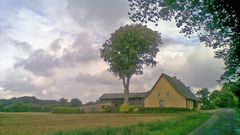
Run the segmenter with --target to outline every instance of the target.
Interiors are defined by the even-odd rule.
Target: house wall
[[[161,77],[160,79],[155,86],[148,96],[145,98],[144,103],[144,107],[147,108],[159,108],[160,106],[160,100],[163,100],[164,104],[164,107],[173,107],[186,108],[186,99],[179,93],[175,89],[164,77]],[[169,96],[167,96],[167,93],[169,93]]]
[[[192,109],[194,108],[194,101],[189,99],[186,99],[186,104],[187,108]]]

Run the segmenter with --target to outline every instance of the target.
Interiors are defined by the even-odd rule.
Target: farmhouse
[[[187,108],[191,109],[195,108],[199,108],[200,106],[201,101],[193,94],[189,88],[185,86],[183,82],[175,77],[171,77],[163,73],[162,73],[155,84],[150,91],[146,92],[136,93],[130,93],[129,98],[129,104],[137,106],[139,106],[147,108],[162,108],[166,107],[166,108],[170,107],[183,108]],[[123,103],[124,98],[124,94],[122,93],[111,93],[107,94],[103,94],[99,99],[101,104],[102,103],[112,103],[116,105],[119,105]]]

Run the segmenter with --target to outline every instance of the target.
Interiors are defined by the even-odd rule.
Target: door
[[[160,100],[159,103],[160,104],[160,108],[163,108],[164,106],[164,100]]]

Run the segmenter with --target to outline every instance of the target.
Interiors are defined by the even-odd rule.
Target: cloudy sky
[[[43,0],[39,1],[35,0],[0,0],[0,93],[0,98],[9,98],[23,96],[35,96],[42,99],[57,99],[64,97],[69,99],[74,98],[78,98],[84,102],[95,101],[98,97],[104,93],[113,92],[122,92],[123,88],[120,80],[107,71],[108,65],[101,60],[99,49],[106,39],[110,38],[110,34],[123,25],[131,23],[127,13],[129,9],[127,0],[52,0]],[[219,87],[216,81],[223,72],[224,62],[214,58],[214,51],[210,48],[206,48],[203,44],[199,42],[197,37],[185,38],[178,30],[173,22],[160,22],[157,27],[152,24],[147,25],[151,28],[160,32],[164,44],[160,47],[160,51],[157,56],[158,65],[155,68],[144,68],[144,74],[139,76],[133,76],[130,88],[130,92],[146,91],[150,90],[154,83],[163,72],[171,76],[176,76],[182,80],[186,85],[191,87],[193,91],[205,87],[213,90]]]

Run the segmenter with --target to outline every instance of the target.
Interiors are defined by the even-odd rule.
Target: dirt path
[[[235,110],[231,109],[220,109],[216,111],[215,111],[212,117],[206,122],[199,127],[195,129],[195,130],[188,134],[189,135],[237,135],[237,133],[235,132],[237,128],[236,123],[236,119],[237,115]]]

